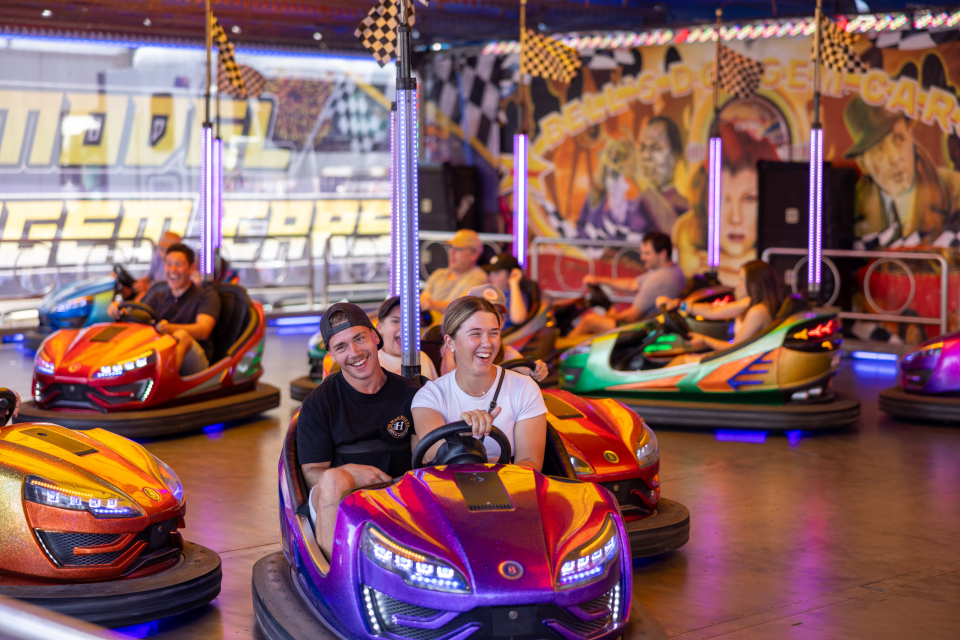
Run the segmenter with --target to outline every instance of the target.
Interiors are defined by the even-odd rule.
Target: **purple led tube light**
[[[513,183],[513,253],[522,268],[526,268],[527,264],[528,208],[528,137],[524,134],[515,134],[513,141],[514,164]]]
[[[214,200],[212,221],[213,225],[213,246],[217,248],[222,246],[223,193],[224,177],[223,154],[223,140],[219,138],[214,138],[214,169],[213,182]]]
[[[202,127],[201,146],[201,175],[200,198],[201,239],[200,254],[200,272],[205,276],[211,275],[213,271],[213,235],[212,220],[214,216],[213,207],[214,200],[213,187],[213,175],[214,171],[213,162],[213,134],[212,127],[207,123]]]
[[[391,258],[389,292],[389,296],[400,296],[401,265],[400,242],[399,200],[400,196],[399,189],[400,184],[397,161],[398,157],[397,126],[397,112],[394,108],[390,115],[390,150],[391,166],[390,170],[391,182]]]
[[[708,205],[707,220],[708,224],[707,235],[707,251],[708,265],[711,269],[718,268],[720,264],[720,228],[721,194],[722,150],[722,141],[720,137],[711,137],[709,141],[708,154]]]
[[[419,366],[420,339],[419,258],[417,161],[418,155],[417,114],[417,89],[401,89],[397,88],[397,161],[399,183],[398,204],[400,231],[398,238],[402,257],[401,262],[401,366]]]
[[[808,255],[808,285],[819,285],[821,281],[822,218],[823,150],[823,132],[821,128],[811,129],[810,142],[809,202]]]

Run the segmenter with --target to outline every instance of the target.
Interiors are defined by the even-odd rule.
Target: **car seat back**
[[[430,358],[434,365],[437,372],[441,370],[441,351],[443,344],[443,337],[440,324],[434,324],[424,329],[421,338],[421,351]]]
[[[546,475],[556,476],[576,480],[577,476],[570,461],[570,457],[567,451],[563,441],[556,429],[548,422],[542,473]]]
[[[810,306],[803,298],[800,294],[793,294],[785,298],[779,309],[774,317],[774,321],[780,321],[787,318],[796,313],[810,310]]]
[[[300,410],[298,409],[291,420],[284,441],[282,452],[282,456],[285,462],[284,467],[285,471],[284,480],[289,487],[291,499],[297,503],[291,506],[296,510],[306,503],[308,493],[299,462],[297,452],[297,429]]]
[[[214,353],[213,362],[218,362],[224,358],[231,357],[256,330],[258,318],[256,311],[244,288],[238,285],[219,283],[212,286],[219,296],[221,301],[221,309],[220,316],[214,329]]]

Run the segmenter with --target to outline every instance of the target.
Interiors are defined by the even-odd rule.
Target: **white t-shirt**
[[[493,424],[505,434],[512,448],[515,448],[514,430],[515,422],[547,414],[547,410],[539,387],[532,378],[512,371],[506,371],[496,405],[503,408],[501,412],[494,420]],[[440,412],[446,424],[459,421],[463,412],[477,409],[488,410],[497,386],[496,380],[483,398],[476,398],[468,395],[457,385],[454,371],[426,384],[418,391],[412,402],[411,408],[428,408]],[[500,447],[492,438],[486,437],[483,442],[490,462],[496,462],[501,452]],[[498,381],[501,368],[495,367]]]
[[[382,350],[380,350],[378,355],[380,364],[384,369],[400,375],[401,367],[401,356],[393,356]],[[435,380],[438,376],[436,369],[431,359],[421,351],[420,356],[421,373],[430,380]]]

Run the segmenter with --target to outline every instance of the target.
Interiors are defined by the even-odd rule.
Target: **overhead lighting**
[[[42,17],[47,18],[52,17],[53,13],[50,9],[46,9],[41,12]]]
[[[235,25],[231,27],[231,32],[235,34],[237,34],[241,33],[241,30],[239,26]]]
[[[144,26],[149,27],[152,25],[152,21],[148,18],[146,18],[145,20],[144,18],[143,24]]]
[[[323,35],[319,32],[314,32],[313,35],[313,40],[318,41],[322,40]]]
[[[439,51],[442,49],[442,45],[439,43],[434,43],[430,48],[434,51]]]

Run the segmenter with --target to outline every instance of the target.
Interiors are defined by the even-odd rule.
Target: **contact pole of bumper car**
[[[391,254],[389,293],[391,297],[400,295],[401,267],[400,269],[401,259],[399,244],[400,225],[399,220],[399,175],[397,161],[398,157],[397,126],[397,104],[394,100],[391,104],[390,121],[390,149],[391,203]]]
[[[211,90],[212,13],[209,0],[205,0],[206,85],[205,98],[205,118],[202,126],[201,141],[201,174],[200,197],[201,240],[200,255],[200,270],[204,283],[212,282],[214,259],[214,234],[213,225],[215,195],[214,190],[214,144],[210,110]]]
[[[708,188],[707,211],[707,258],[709,271],[714,274],[718,272],[720,261],[720,220],[721,198],[722,142],[719,133],[720,58],[722,9],[718,8],[715,13],[717,19],[713,86],[714,92],[714,115],[708,147]]]
[[[526,0],[520,0],[520,50],[521,70],[518,84],[519,100],[517,111],[518,117],[518,132],[514,135],[513,148],[513,254],[522,269],[526,269],[528,257],[527,244],[528,222],[528,138],[526,134],[526,116],[525,111],[526,93],[524,89],[524,75],[522,71],[523,45],[525,38],[525,16]]]
[[[407,21],[406,0],[400,0],[400,24],[398,28],[398,75],[396,83],[399,197],[398,206],[400,223],[401,275],[401,376],[418,379],[421,371],[420,362],[419,245],[418,222],[417,169],[417,82],[412,76],[410,59],[411,49],[411,30]]]
[[[822,45],[822,0],[818,0],[815,15],[816,28],[814,45],[816,56],[814,71],[813,120],[810,136],[809,206],[807,271],[808,275],[808,299],[812,306],[820,305],[821,271],[823,183],[823,132],[820,120],[820,81]]]

